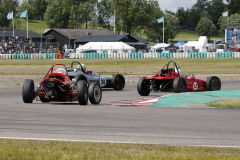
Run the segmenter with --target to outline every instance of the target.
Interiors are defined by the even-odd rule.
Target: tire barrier
[[[216,58],[235,58],[235,53],[233,52],[216,52]]]
[[[138,52],[134,53],[129,53],[129,58],[144,58],[144,54],[141,52]]]
[[[207,53],[203,53],[200,52],[196,53],[188,53],[188,58],[207,58]]]
[[[173,53],[158,53],[158,58],[173,58]]]
[[[106,53],[98,53],[94,52],[92,53],[84,53],[84,58],[87,59],[107,59],[108,58],[108,54]]]

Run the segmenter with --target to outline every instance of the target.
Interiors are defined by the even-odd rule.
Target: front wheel
[[[213,91],[222,89],[221,88],[221,83],[220,79],[216,76],[212,76],[207,78],[207,82],[206,86],[208,91]]]
[[[137,84],[137,88],[138,92],[141,96],[148,96],[150,93],[150,86],[149,81],[146,80],[146,77],[141,77],[138,82]]]
[[[178,77],[174,79],[173,84],[173,92],[178,93],[182,92],[186,92],[187,90],[187,85],[186,80],[182,77]]]
[[[113,87],[114,89],[120,91],[118,90],[122,90],[125,86],[125,79],[121,74],[117,74],[113,76],[112,81]]]
[[[22,98],[24,103],[32,103],[34,98],[35,98],[34,87],[34,81],[30,79],[26,79],[24,82],[22,90]]]
[[[90,102],[93,104],[99,104],[101,101],[102,96],[102,92],[100,86],[96,83],[91,83],[88,89],[88,93]]]
[[[87,105],[88,103],[88,94],[87,85],[86,81],[82,80],[79,80],[77,83],[77,98],[80,105]]]

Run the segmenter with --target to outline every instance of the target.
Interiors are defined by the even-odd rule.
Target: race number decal
[[[100,77],[100,87],[102,87],[106,86],[106,78],[104,77]]]
[[[193,91],[196,91],[198,89],[198,85],[197,82],[194,82],[193,85]]]

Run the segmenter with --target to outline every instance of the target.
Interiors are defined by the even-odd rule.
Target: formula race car
[[[74,82],[76,82],[79,80],[84,80],[88,82],[94,82],[99,83],[100,87],[103,88],[112,88],[119,91],[120,90],[122,90],[125,86],[125,78],[120,74],[113,75],[113,77],[112,78],[100,75],[96,73],[93,73],[91,70],[85,71],[84,70],[82,67],[81,63],[76,61],[74,61],[71,63],[71,67],[68,70],[69,75],[70,79]],[[78,66],[74,68],[74,65],[76,65]]]
[[[219,78],[215,76],[207,77],[207,81],[198,79],[196,79],[194,75],[190,76],[186,76],[186,75],[181,76],[180,69],[174,61],[169,61],[155,76],[149,77],[141,77],[138,82],[137,87],[138,93],[142,96],[148,96],[151,92],[168,91],[172,91],[176,93],[184,92],[199,91],[211,91],[220,90],[221,88],[221,82]]]
[[[88,98],[92,104],[99,104],[101,100],[102,96],[101,88],[98,83],[95,82],[89,83],[85,80],[80,79],[74,82],[73,83],[69,77],[69,76],[67,67],[63,64],[54,64],[50,69],[38,87],[36,91],[34,89],[34,81],[30,79],[26,79],[24,82],[22,90],[22,97],[24,102],[27,103],[32,103],[34,99],[38,97],[42,102],[58,101],[63,102],[70,101],[70,102],[74,101],[78,101],[80,105],[87,105],[88,103]]]

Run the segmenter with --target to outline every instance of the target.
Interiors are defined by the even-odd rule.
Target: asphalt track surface
[[[69,103],[42,103],[39,101],[34,101],[33,104],[23,104],[21,94],[21,87],[0,87],[0,138],[43,140],[59,140],[68,141],[91,142],[128,143],[151,144],[188,146],[205,146],[228,147],[233,147],[240,148],[240,109],[224,109],[196,107],[169,108],[165,107],[148,107],[114,106],[109,104],[121,101],[130,100],[143,99],[143,97],[139,96],[136,89],[136,84],[127,84],[124,91],[115,91],[111,89],[104,90],[101,105],[94,105],[80,106],[77,102]],[[222,84],[222,90],[240,90],[240,81],[224,81]],[[170,93],[167,92],[151,94],[151,98],[162,96]]]

